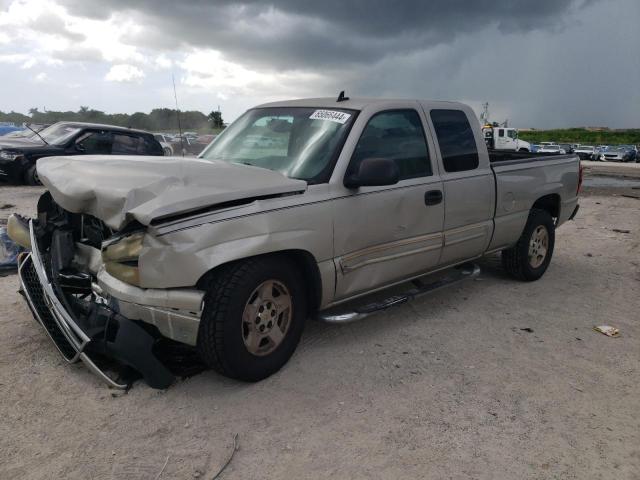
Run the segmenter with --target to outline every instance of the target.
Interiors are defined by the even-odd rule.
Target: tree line
[[[7,113],[0,111],[0,122],[11,122],[17,125],[25,123],[52,124],[61,121],[72,121],[107,124],[151,131],[178,131],[178,119],[177,110],[166,108],[153,109],[150,113],[137,112],[132,114],[117,113],[111,114],[82,105],[77,112],[69,111],[41,111],[37,108],[30,109],[28,115],[12,111]],[[213,110],[208,116],[199,111],[180,111],[180,124],[183,131],[197,131],[203,133],[223,128],[224,124],[221,112]]]
[[[604,145],[629,144],[640,145],[640,129],[613,130],[593,131],[581,128],[572,128],[570,129],[541,130],[531,131],[519,131],[519,137],[524,140],[535,144],[544,141],[555,141],[563,143],[576,143],[592,145]]]

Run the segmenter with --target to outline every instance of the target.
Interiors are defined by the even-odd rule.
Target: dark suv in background
[[[31,185],[40,184],[36,170],[36,161],[40,158],[52,156],[85,155],[93,154],[102,155],[143,155],[162,156],[164,152],[160,144],[151,133],[117,126],[72,122],[58,122],[32,135],[23,137],[0,137],[0,179],[13,183],[25,183]]]

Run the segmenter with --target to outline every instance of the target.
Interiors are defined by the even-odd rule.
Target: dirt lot
[[[481,278],[436,293],[358,323],[339,326],[309,322],[299,349],[289,364],[278,374],[258,384],[235,383],[209,371],[179,382],[166,391],[155,391],[138,382],[128,394],[114,394],[81,366],[65,364],[17,294],[17,276],[0,277],[0,406],[0,479],[154,479],[166,463],[161,479],[211,478],[231,452],[233,434],[238,433],[239,448],[222,479],[408,478],[531,479],[639,479],[640,467],[640,201],[600,189],[584,196],[578,218],[558,231],[555,256],[543,280],[530,284],[512,281],[500,270],[497,256],[483,261]],[[0,187],[0,207],[9,202],[25,214],[33,211],[38,189]],[[609,338],[591,330],[597,324],[611,324],[621,329],[620,338]]]

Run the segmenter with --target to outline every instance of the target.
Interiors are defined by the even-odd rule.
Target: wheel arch
[[[291,261],[305,278],[304,286],[307,294],[308,306],[308,312],[310,316],[319,310],[321,304],[323,291],[321,274],[316,260],[312,253],[302,249],[286,249],[247,257],[228,261],[212,268],[201,276],[196,285],[199,288],[203,288],[210,278],[218,274],[226,269],[231,265],[247,260],[268,257],[277,257]]]
[[[560,217],[561,201],[560,195],[556,193],[545,195],[537,199],[532,205],[531,209],[540,209],[548,212],[554,219],[558,219]]]

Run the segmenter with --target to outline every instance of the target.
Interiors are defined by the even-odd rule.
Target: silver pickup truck
[[[32,250],[20,258],[20,279],[30,308],[68,362],[80,360],[113,386],[125,386],[102,365],[124,365],[135,370],[153,387],[164,388],[173,381],[172,370],[162,356],[168,346],[188,345],[205,364],[230,377],[250,381],[260,380],[279,370],[293,354],[309,316],[335,321],[354,319],[359,315],[326,313],[389,288],[500,251],[505,269],[518,280],[538,280],[546,271],[553,253],[556,228],[576,214],[582,175],[577,155],[550,156],[487,151],[481,129],[472,109],[460,103],[413,100],[348,99],[341,96],[338,100],[323,98],[269,103],[249,110],[213,141],[198,158],[102,156],[44,158],[38,161],[38,175],[48,191],[39,199],[37,219],[11,217],[8,227],[11,238]]]

